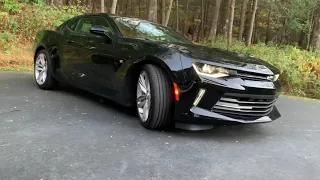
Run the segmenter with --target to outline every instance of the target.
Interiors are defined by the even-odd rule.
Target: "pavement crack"
[[[3,114],[10,113],[22,111],[20,110],[16,109],[18,110],[13,110],[5,112],[0,112],[0,114]]]

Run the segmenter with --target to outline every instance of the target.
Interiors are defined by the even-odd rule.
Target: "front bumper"
[[[193,82],[186,86],[180,86],[181,92],[180,101],[176,103],[175,116],[175,120],[180,123],[201,124],[215,124],[218,122],[229,121],[247,124],[252,123],[266,123],[275,120],[281,116],[274,104],[278,98],[281,87],[279,80],[275,82],[265,81],[256,81],[244,80],[240,78],[234,78],[232,79],[224,80],[222,81],[208,80]],[[195,100],[201,89],[206,91],[198,104],[195,104]]]

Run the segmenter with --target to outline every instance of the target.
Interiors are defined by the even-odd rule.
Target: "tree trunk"
[[[139,5],[138,3],[139,13],[139,18],[141,18],[141,0],[138,0]]]
[[[311,47],[316,50],[319,50],[320,48],[320,7],[318,7],[315,13],[316,13],[315,16],[315,21],[313,33],[311,41]]]
[[[198,43],[203,37],[204,23],[204,2],[205,4],[204,0],[201,0],[201,21],[200,28],[198,32],[197,41]]]
[[[171,12],[173,3],[173,0],[170,0],[169,6],[167,12],[165,21],[164,26],[168,26],[168,24],[170,17]]]
[[[111,12],[109,13],[113,14],[116,14],[117,0],[113,0],[112,3]]]
[[[179,0],[176,0],[176,30],[178,33],[179,29]]]
[[[213,12],[212,24],[209,35],[209,39],[212,43],[214,41],[217,33],[218,20],[219,16],[219,11],[221,3],[222,0],[216,0],[215,3],[215,5],[213,9],[214,14]]]
[[[241,19],[239,31],[239,41],[242,41],[245,24],[246,16],[247,9],[247,5],[249,0],[244,0],[242,5],[241,14]]]
[[[92,7],[92,13],[96,12],[95,11],[96,5],[96,1],[98,0],[92,0],[92,4],[93,2]]]
[[[92,7],[92,0],[87,0],[87,6]]]
[[[204,19],[204,33],[203,38],[204,40],[207,36],[208,26],[208,19],[209,13],[210,1],[208,1],[210,0],[206,1],[204,13],[205,14]]]
[[[223,34],[225,38],[227,38],[228,26],[229,22],[230,8],[230,4],[231,0],[223,0],[221,6],[222,7],[221,12],[220,20],[219,25],[220,23],[219,30],[219,34]]]
[[[157,0],[149,0],[149,6],[148,10],[149,8],[148,19],[150,21],[157,22]]]
[[[105,11],[105,4],[104,0],[101,0],[101,13],[104,13]]]
[[[271,10],[269,7],[268,17],[267,24],[267,28],[266,35],[265,44],[267,45],[269,41],[269,37],[270,25],[270,20]]]
[[[166,0],[161,0],[161,24],[164,25],[165,25],[166,15]]]
[[[124,2],[126,3],[125,8],[125,16],[128,16],[129,10],[129,1]]]
[[[254,0],[253,10],[252,10],[250,22],[248,33],[247,38],[246,45],[249,46],[251,45],[252,38],[254,25],[255,19],[255,17],[257,9],[258,0]]]
[[[229,25],[228,28],[229,26],[228,33],[228,51],[231,47],[232,43],[232,34],[233,26],[234,16],[235,0],[231,0],[230,13]]]
[[[189,1],[187,0],[185,0],[185,10],[184,14],[185,12],[184,25],[182,34],[185,35],[186,32],[188,28],[188,15],[189,5]]]

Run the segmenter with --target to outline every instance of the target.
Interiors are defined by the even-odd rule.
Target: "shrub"
[[[11,13],[19,13],[21,10],[22,6],[23,5],[17,2],[19,1],[15,0],[0,0],[1,3],[2,1],[3,5],[4,10],[5,10]]]
[[[23,13],[16,13],[12,15],[7,15],[7,12],[1,12],[0,15],[0,30],[4,31],[4,30],[14,34],[20,38],[20,42],[29,42],[34,39],[37,32],[44,29],[53,29],[72,17],[82,14],[86,12],[88,8],[84,6],[77,5],[65,7],[61,9],[57,9],[44,4],[45,3],[40,3],[35,5],[27,4],[23,4]],[[2,0],[5,2],[11,2],[11,0]]]

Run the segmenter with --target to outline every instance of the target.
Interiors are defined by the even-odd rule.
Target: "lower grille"
[[[236,74],[243,79],[248,80],[257,80],[261,81],[262,80],[266,80],[270,81],[270,78],[269,80],[267,75],[263,75],[255,73],[241,72],[240,71]]]
[[[270,114],[273,109],[276,98],[275,96],[268,96],[270,95],[264,96],[259,95],[239,94],[225,94],[216,104],[212,109],[212,111],[226,116],[239,118],[244,119],[248,119],[248,120],[257,118],[265,116]]]

